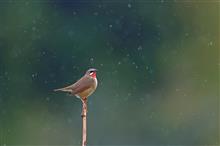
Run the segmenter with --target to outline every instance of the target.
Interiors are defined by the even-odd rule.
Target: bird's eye
[[[91,70],[89,74],[91,75],[95,72],[92,71]]]

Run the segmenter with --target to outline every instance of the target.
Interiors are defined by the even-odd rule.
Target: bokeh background
[[[88,128],[88,145],[216,145],[220,144],[219,127],[219,72],[220,64],[219,60],[220,8],[219,1],[144,1],[121,1],[112,0],[96,1],[45,0],[21,1],[10,1],[0,0],[0,145],[79,145],[81,141],[81,101],[74,97],[69,96],[63,93],[54,93],[53,89],[69,85],[81,77],[88,68],[94,67],[99,70],[98,75],[99,85],[96,92],[89,99]]]

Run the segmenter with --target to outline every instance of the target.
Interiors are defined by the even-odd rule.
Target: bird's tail
[[[73,92],[69,89],[65,88],[60,88],[58,89],[54,89],[55,93],[57,91],[69,92]]]
[[[52,90],[56,92],[57,91],[62,91],[62,88],[58,88],[60,89],[56,89]]]

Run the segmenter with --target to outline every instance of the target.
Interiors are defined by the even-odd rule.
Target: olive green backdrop
[[[0,0],[0,145],[79,145],[81,141],[81,101],[74,97],[69,96],[63,93],[54,93],[53,89],[68,85],[80,78],[89,67],[97,67],[99,84],[97,90],[89,99],[88,126],[88,145],[216,145],[220,144],[219,127],[219,39],[219,18],[219,1],[150,1],[146,0],[134,1],[118,1],[114,0],[94,1],[85,0],[81,1],[59,0],[54,1],[40,0],[27,1],[23,0],[12,1]]]

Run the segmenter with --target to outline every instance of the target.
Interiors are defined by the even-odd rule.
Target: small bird
[[[72,95],[74,95],[82,100],[87,100],[88,97],[96,90],[98,82],[96,76],[97,69],[93,68],[90,68],[90,69],[86,71],[85,75],[82,77],[75,83],[69,86],[62,88],[53,90],[56,91],[61,91],[69,93]]]

